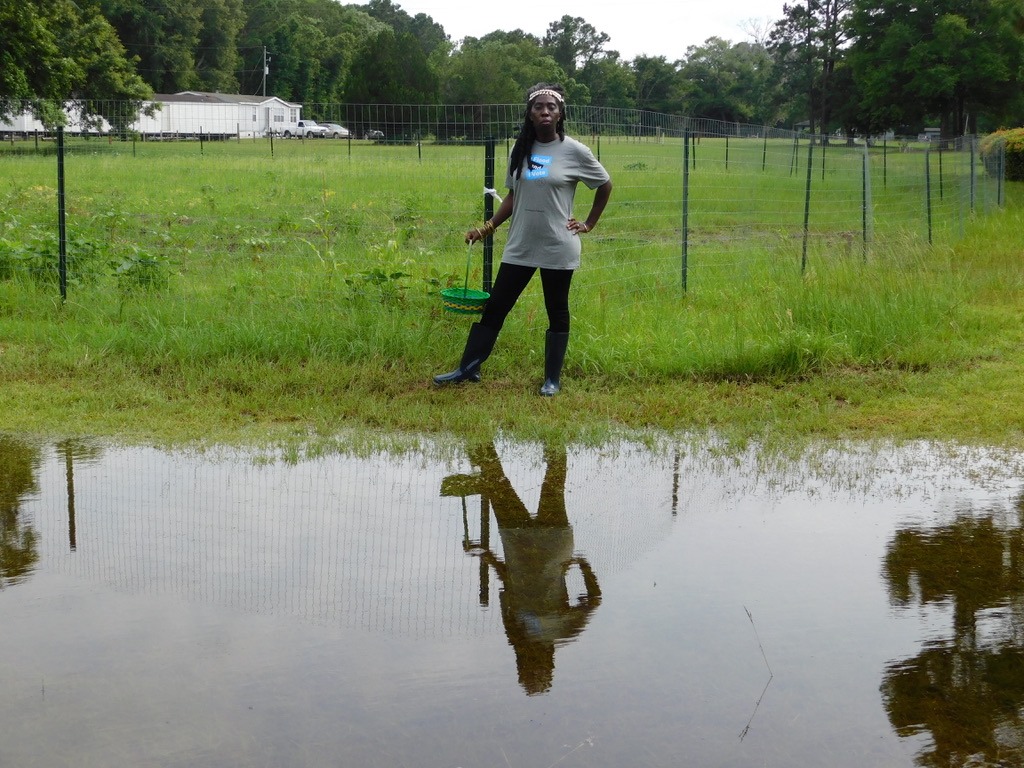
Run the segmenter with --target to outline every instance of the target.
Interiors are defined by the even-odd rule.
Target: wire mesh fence
[[[307,622],[419,637],[473,635],[502,631],[494,562],[507,559],[501,532],[516,529],[503,514],[505,505],[521,506],[546,524],[534,538],[538,557],[563,555],[561,545],[588,559],[599,579],[627,569],[669,535],[677,520],[680,488],[703,500],[719,490],[702,475],[685,479],[682,471],[694,465],[677,451],[654,454],[639,446],[624,446],[612,457],[574,449],[551,461],[562,470],[552,473],[540,445],[497,444],[488,468],[418,454],[332,457],[300,462],[258,461],[244,451],[199,455],[67,441],[48,447],[0,435],[0,478],[10,490],[7,515],[0,520],[8,547],[0,549],[0,590],[30,578],[39,561],[51,571],[110,586],[126,594],[166,595],[246,613],[288,616]],[[546,481],[559,493],[542,499],[539,486]],[[508,497],[499,505],[489,487],[501,488]]]
[[[183,101],[167,105],[154,116],[136,116],[129,104],[91,104],[103,120],[68,119],[58,158],[56,136],[25,116],[1,127],[0,280],[58,281],[61,264],[73,291],[102,286],[179,289],[196,298],[220,283],[302,297],[338,289],[404,290],[403,280],[440,288],[461,281],[465,256],[463,232],[480,221],[488,198],[487,144],[492,141],[497,158],[494,188],[503,195],[506,156],[524,118],[522,105],[303,105],[302,112],[342,129],[338,139],[297,135],[298,105],[231,104],[231,111]],[[1002,204],[1002,162],[980,159],[974,137],[925,141],[817,136],[775,128],[610,108],[570,107],[566,130],[589,145],[611,174],[616,191],[600,227],[586,239],[581,291],[627,301],[648,290],[696,290],[724,282],[746,281],[761,268],[801,271],[835,258],[883,259],[889,250],[910,244],[949,243],[962,234],[966,219]],[[484,269],[474,254],[472,281],[485,281]],[[576,207],[585,217],[589,199],[582,189]],[[256,278],[272,265],[277,269],[273,282]],[[493,241],[497,258],[505,235],[500,230]]]

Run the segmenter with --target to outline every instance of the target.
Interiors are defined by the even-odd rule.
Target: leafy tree
[[[352,103],[375,104],[433,104],[439,101],[439,79],[428,65],[426,56],[411,33],[398,35],[390,29],[385,29],[373,38],[366,40],[354,59],[345,90],[346,101]]]
[[[865,128],[873,132],[902,125],[920,127],[925,120],[939,118],[945,135],[956,135],[975,128],[978,115],[1003,113],[1013,104],[1019,105],[1024,63],[1024,39],[1019,28],[1022,7],[1019,0],[926,0],[912,3],[907,0],[857,0],[850,24],[855,38],[848,57],[859,94]]]
[[[492,43],[490,42],[516,44],[526,42],[531,43],[537,50],[539,55],[542,43],[540,39],[534,35],[525,32],[521,29],[517,29],[510,31],[505,31],[497,30],[489,33],[481,37],[477,42],[482,43]],[[464,45],[474,40],[474,38],[467,38]]]
[[[238,41],[245,19],[242,0],[204,0],[201,6],[201,26],[195,56],[195,63],[197,74],[204,90],[225,93],[235,93],[239,88],[238,72],[241,62],[238,46]]]
[[[591,93],[587,85],[572,77],[568,77],[560,82],[565,91],[567,103],[570,109],[574,105],[589,105],[593,103]]]
[[[866,133],[863,120],[864,114],[858,103],[858,92],[848,57],[844,57],[837,65],[832,78],[831,90],[834,101],[834,107],[832,113],[833,124],[842,130],[847,137],[848,144],[852,145],[855,136]]]
[[[853,0],[805,0],[803,4],[783,5],[783,19],[778,21],[769,36],[769,48],[775,57],[779,77],[784,91],[790,94],[795,108],[790,117],[796,117],[801,111],[807,116],[811,133],[826,133],[832,124],[832,113],[836,103],[832,78],[848,39],[848,21]]]
[[[39,2],[24,2],[20,0],[0,0],[0,27],[5,31],[0,40],[0,117],[7,117],[12,111],[20,111],[20,101],[37,97],[62,98],[70,91],[75,78],[74,61],[61,56],[56,36],[49,26]]]
[[[285,99],[306,102],[330,99],[329,74],[324,71],[322,62],[327,44],[322,27],[315,18],[296,10],[282,19],[269,37],[268,47],[272,52],[272,76],[273,94]]]
[[[202,6],[192,0],[98,0],[99,7],[116,30],[123,45],[138,61],[138,72],[156,92],[169,93],[202,87],[202,81],[197,71],[194,54],[199,44],[202,27]]]
[[[336,103],[343,100],[345,83],[354,57],[363,40],[370,39],[388,27],[365,13],[361,7],[340,5],[332,0],[246,0],[247,19],[240,35],[240,50],[246,52],[248,68],[241,81],[242,92],[258,94],[263,83],[262,67],[264,46],[271,57],[267,92],[285,99],[306,103]]]
[[[732,45],[728,62],[734,67],[736,77],[737,95],[742,94],[745,122],[766,125],[773,125],[777,123],[784,96],[779,87],[776,67],[773,58],[765,45],[755,42],[742,42]]]
[[[451,49],[450,39],[442,26],[438,24],[428,15],[420,13],[412,17],[398,5],[390,0],[371,0],[364,8],[370,16],[390,26],[397,35],[410,34],[415,37],[425,56],[429,58],[437,51],[441,50],[446,53]]]
[[[96,0],[97,4],[116,29],[120,39],[131,54],[137,58],[140,73],[156,92],[171,93],[188,89],[227,92],[237,91],[240,58],[237,42],[246,18],[242,0]]]
[[[527,89],[538,82],[563,82],[565,74],[551,57],[541,53],[539,40],[516,29],[515,33],[493,32],[480,39],[470,37],[463,40],[460,47],[446,60],[441,76],[441,94],[445,103],[465,106],[448,111],[444,124],[436,126],[435,133],[440,138],[481,139],[487,136],[508,137],[515,135],[521,124],[521,114],[507,122],[494,123],[494,112],[482,107],[488,104],[522,104]]]
[[[631,109],[635,106],[636,80],[633,71],[626,63],[621,61],[617,52],[613,52],[608,55],[592,59],[584,65],[578,74],[578,80],[590,90],[590,103],[606,107]]]
[[[130,109],[104,115],[112,120],[129,121],[134,119],[142,101],[151,95],[150,89],[135,72],[134,63],[128,56],[112,27],[94,6],[76,4],[70,0],[0,0],[0,26],[4,31],[0,44],[0,117],[7,117],[22,110],[22,100],[31,99],[31,110],[48,125],[59,124],[65,118],[57,105],[71,99],[82,99],[82,117],[88,119],[109,110],[113,100],[129,103]]]
[[[559,82],[565,79],[565,74],[554,60],[541,52],[538,39],[522,34],[492,33],[480,39],[467,38],[459,49],[451,55],[444,70],[442,90],[443,100],[450,104],[518,103],[522,100],[525,90],[537,82]]]
[[[700,46],[691,46],[677,76],[682,97],[683,113],[730,122],[766,124],[772,122],[777,108],[778,97],[775,90],[773,68],[770,56],[764,48],[754,43],[732,44],[718,37],[711,37]]]
[[[670,63],[664,56],[653,57],[638,56],[630,63],[634,73],[635,93],[635,104],[638,109],[669,114],[683,112],[679,92],[679,64]]]
[[[135,121],[143,101],[151,96],[150,90],[136,73],[133,64],[124,58],[124,50],[114,30],[95,8],[83,9],[77,28],[72,31],[70,26],[60,27],[59,47],[77,63],[79,81],[69,95],[76,100],[80,120],[99,126],[99,117],[103,117],[116,131],[122,131]],[[112,52],[121,52],[121,57],[111,57]],[[116,102],[128,103],[127,109]]]
[[[604,52],[604,47],[610,38],[606,33],[599,32],[582,18],[564,15],[561,19],[550,24],[542,42],[542,49],[551,56],[562,68],[568,77],[575,77],[577,72]]]

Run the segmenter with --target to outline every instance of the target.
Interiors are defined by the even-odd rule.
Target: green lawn
[[[978,172],[958,153],[904,153],[815,146],[807,196],[807,148],[780,141],[702,139],[684,174],[681,142],[601,141],[601,158],[614,177],[615,193],[602,224],[585,242],[584,265],[574,281],[573,331],[562,394],[550,401],[538,398],[545,319],[538,286],[532,286],[507,323],[481,385],[437,391],[429,376],[456,363],[470,319],[442,311],[437,289],[462,282],[468,254],[461,235],[482,216],[483,148],[325,142],[267,141],[91,144],[65,160],[69,277],[67,302],[61,303],[57,284],[56,167],[53,156],[0,155],[0,429],[48,434],[90,434],[158,442],[328,440],[340,433],[384,440],[387,435],[512,433],[590,440],[651,430],[715,430],[736,439],[798,439],[806,436],[924,438],[1015,444],[1021,437],[1020,269],[1024,243],[1020,185],[1008,185],[1005,210],[995,208],[993,183]],[[472,254],[472,285],[483,279],[479,246]],[[581,188],[576,205],[584,216],[591,194]]]

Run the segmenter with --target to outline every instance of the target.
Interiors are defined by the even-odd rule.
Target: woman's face
[[[529,117],[538,136],[554,136],[556,132],[556,127],[561,117],[561,108],[557,99],[553,96],[541,94],[533,101],[530,107]]]

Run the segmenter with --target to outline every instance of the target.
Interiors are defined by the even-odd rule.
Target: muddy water
[[[442,454],[441,450],[283,462],[236,452],[171,452],[79,442],[44,444],[0,436],[0,766],[523,766],[963,766],[1024,764],[1024,538],[1020,457],[920,445],[901,448],[848,447],[787,461],[693,445],[618,445],[598,450],[500,442]]]

